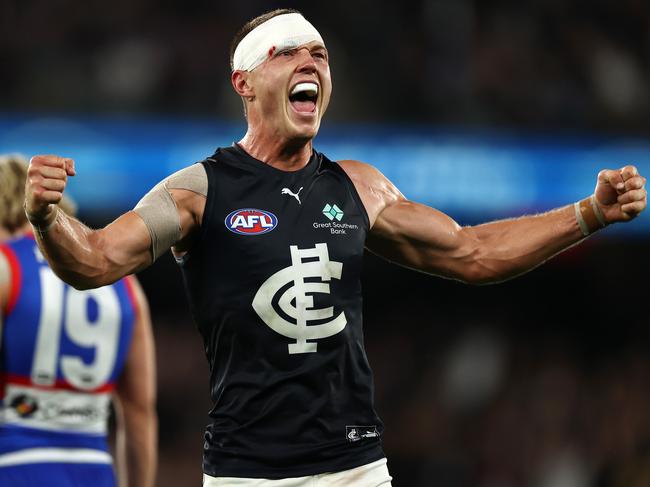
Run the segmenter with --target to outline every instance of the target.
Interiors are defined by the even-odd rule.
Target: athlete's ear
[[[238,95],[251,101],[254,97],[254,91],[249,84],[249,79],[250,73],[246,71],[236,70],[231,74],[231,82],[235,91],[236,91]]]

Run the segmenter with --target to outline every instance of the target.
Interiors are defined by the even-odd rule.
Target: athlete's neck
[[[238,143],[240,147],[253,157],[277,169],[288,171],[296,171],[306,166],[310,159],[312,152],[312,139],[291,140],[257,136],[249,131],[245,135]]]

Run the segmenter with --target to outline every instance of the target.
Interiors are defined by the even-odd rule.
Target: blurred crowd
[[[330,118],[335,120],[382,122],[394,121],[527,128],[555,131],[565,129],[647,132],[650,86],[650,3],[644,0],[533,0],[529,1],[425,0],[382,4],[368,0],[316,2],[255,0],[247,2],[125,0],[80,2],[73,0],[1,0],[0,5],[0,62],[4,68],[0,83],[0,111],[33,111],[163,113],[241,119],[241,105],[230,87],[228,53],[231,37],[246,20],[278,6],[300,8],[322,33],[329,47],[335,87]]]

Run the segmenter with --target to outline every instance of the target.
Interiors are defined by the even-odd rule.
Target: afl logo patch
[[[239,209],[232,212],[225,218],[225,226],[231,231],[238,234],[247,235],[258,235],[270,232],[275,229],[278,223],[278,218],[272,213],[267,211],[256,209],[249,208],[245,209]]]

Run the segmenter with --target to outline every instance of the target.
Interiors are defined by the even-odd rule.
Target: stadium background
[[[335,94],[315,146],[335,157],[355,157],[379,166],[410,198],[434,205],[465,224],[545,210],[584,197],[592,192],[597,168],[633,163],[650,175],[650,3],[643,0],[558,0],[481,2],[465,0],[405,1],[382,7],[376,2],[248,2],[123,0],[78,2],[71,0],[0,0],[0,152],[58,153],[75,158],[79,174],[69,188],[81,205],[81,219],[101,226],[126,209],[163,176],[239,138],[244,128],[240,102],[229,86],[228,45],[236,29],[249,18],[281,5],[299,8],[321,30],[330,51]],[[650,221],[647,214],[625,227],[612,228],[519,279],[495,286],[471,287],[400,269],[369,254],[364,271],[367,352],[376,375],[376,405],[386,424],[385,443],[395,487],[638,487],[650,485],[650,366],[646,276]],[[207,367],[172,258],[168,254],[140,276],[152,306],[159,368],[160,466],[159,487],[199,486],[202,434],[208,412]]]

